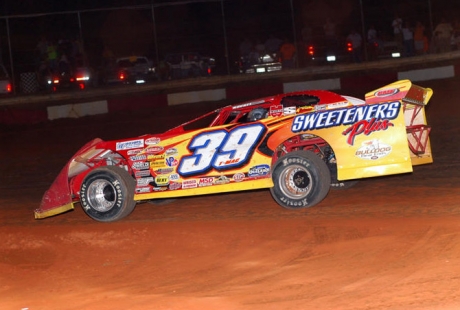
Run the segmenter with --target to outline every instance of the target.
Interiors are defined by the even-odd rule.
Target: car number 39
[[[213,168],[217,170],[226,170],[238,167],[244,164],[250,159],[255,148],[266,130],[265,126],[259,123],[241,127],[237,127],[229,131],[223,130],[219,130],[202,133],[194,137],[190,142],[188,148],[193,154],[183,157],[178,168],[178,173],[183,176],[188,176],[202,174]]]

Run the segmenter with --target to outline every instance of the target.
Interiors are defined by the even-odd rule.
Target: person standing
[[[413,33],[414,41],[414,45],[415,53],[416,55],[420,55],[424,54],[424,46],[425,42],[424,41],[425,32],[425,28],[423,24],[419,21],[417,21],[414,30],[414,35]]]
[[[323,27],[325,38],[325,42],[328,50],[334,50],[336,46],[337,42],[336,37],[336,25],[332,22],[330,18],[327,18],[325,23]]]
[[[402,29],[403,38],[404,54],[403,52],[404,57],[410,57],[414,55],[414,40],[412,28],[410,27],[410,23],[406,21],[403,28]]]
[[[360,34],[354,29],[352,29],[346,40],[352,44],[353,52],[352,51],[353,61],[356,63],[361,63],[362,61],[362,38]]]
[[[369,55],[370,60],[375,60],[378,58],[378,54],[379,44],[377,38],[377,30],[376,30],[374,25],[371,25],[367,33],[367,43],[369,54]]]
[[[294,68],[295,64],[295,59],[296,49],[293,43],[292,43],[287,39],[286,38],[284,42],[281,46],[279,51],[282,63],[282,68],[285,69],[290,68]]]
[[[441,21],[436,27],[434,31],[436,43],[436,46],[437,52],[441,53],[448,52],[451,50],[451,39],[453,31],[453,28],[451,24],[447,22],[446,18],[442,18]]]
[[[394,19],[392,22],[393,32],[394,36],[394,40],[396,43],[400,51],[401,50],[402,50],[403,45],[403,41],[402,30],[403,22],[401,18],[396,14],[395,15]]]

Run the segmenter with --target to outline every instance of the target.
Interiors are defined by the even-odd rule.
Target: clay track
[[[364,180],[351,189],[331,191],[324,201],[311,209],[296,211],[285,210],[277,205],[266,190],[178,199],[166,205],[140,204],[130,216],[121,222],[104,224],[90,220],[81,209],[39,221],[33,220],[33,211],[38,205],[43,194],[67,160],[81,145],[95,137],[111,139],[161,131],[224,103],[180,106],[159,111],[101,116],[5,129],[0,136],[2,143],[0,177],[0,309],[334,309],[458,309],[460,305],[460,147],[458,141],[460,106],[456,98],[460,98],[459,79],[418,83],[435,91],[426,113],[432,128],[431,140],[435,164],[418,167],[410,174]],[[367,89],[360,94],[342,93],[361,97]]]

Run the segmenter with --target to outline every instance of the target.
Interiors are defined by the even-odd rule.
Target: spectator
[[[453,25],[453,35],[454,45],[457,50],[460,50],[460,21],[456,19]]]
[[[332,22],[330,18],[328,18],[327,17],[326,22],[323,27],[325,38],[326,45],[328,48],[332,48],[336,46],[336,25],[333,23]]]
[[[414,40],[412,28],[410,27],[410,23],[406,21],[404,24],[404,27],[400,30],[402,30],[403,38],[404,53],[403,53],[405,57],[410,57],[414,55]]]
[[[245,38],[240,44],[239,48],[240,56],[243,57],[247,57],[251,51],[253,46],[252,42],[247,38]]]
[[[39,61],[47,58],[47,52],[48,44],[47,40],[45,36],[42,36],[37,44],[36,48],[38,56]]]
[[[420,55],[424,54],[424,46],[425,28],[423,24],[419,21],[417,21],[414,30],[414,35],[413,33],[414,41],[414,45],[415,53],[416,55]]]
[[[245,38],[240,44],[239,48],[240,56],[244,70],[245,70],[250,66],[249,55],[253,49],[253,43],[247,38]]]
[[[398,46],[398,47],[401,51],[403,43],[402,28],[403,22],[401,18],[396,14],[395,15],[394,19],[392,23],[394,38],[394,40]]]
[[[54,42],[50,42],[47,46],[47,60],[49,67],[52,72],[56,72],[57,71],[58,63],[58,53],[56,45],[55,46]]]
[[[371,25],[368,31],[367,35],[367,39],[369,54],[370,59],[373,60],[377,59],[379,45],[377,36],[377,32],[374,25]]]
[[[260,61],[260,55],[254,46],[248,55],[248,61],[250,65],[258,64]]]
[[[255,47],[256,52],[261,56],[263,56],[265,53],[265,45],[258,39],[256,43],[254,49]]]
[[[434,31],[435,36],[436,52],[442,53],[451,51],[451,39],[453,31],[453,28],[451,24],[447,22],[446,18],[442,18],[441,21],[436,27]]]
[[[360,34],[354,29],[353,28],[346,40],[352,44],[353,51],[352,55],[353,57],[353,62],[358,63],[362,62],[362,38]]]
[[[283,41],[276,37],[272,34],[267,40],[265,43],[265,51],[271,55],[273,59],[276,59],[277,57],[277,52],[278,52]]]
[[[295,62],[296,47],[287,39],[286,38],[284,42],[281,46],[279,51],[281,59],[283,69],[290,68],[294,68]]]

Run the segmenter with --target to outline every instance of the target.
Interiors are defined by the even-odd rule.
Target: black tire
[[[135,180],[125,169],[115,166],[104,166],[96,169],[88,174],[82,182],[80,193],[80,202],[82,207],[86,214],[95,220],[102,222],[111,222],[119,220],[125,217],[131,213],[137,203],[133,200],[135,189]]]
[[[285,208],[290,209],[299,209],[313,206],[323,200],[329,192],[331,177],[330,172],[326,164],[320,157],[309,151],[296,151],[280,157],[274,165],[272,171],[272,178],[275,186],[271,189],[271,193],[276,202]]]

